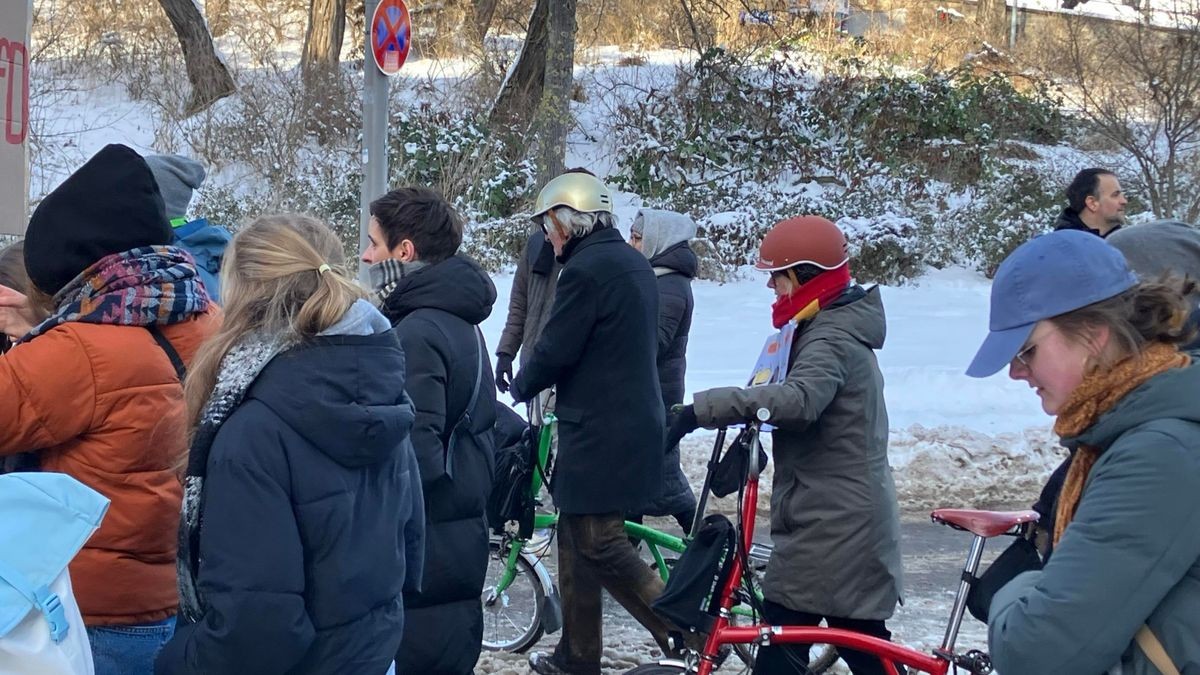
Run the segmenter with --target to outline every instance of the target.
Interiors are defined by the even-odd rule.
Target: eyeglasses
[[[1018,362],[1027,369],[1031,369],[1032,361],[1036,353],[1037,343],[1032,343],[1024,348],[1015,355],[1014,361]]]

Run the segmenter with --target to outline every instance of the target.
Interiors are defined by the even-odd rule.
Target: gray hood
[[[354,302],[340,320],[321,333],[322,336],[342,336],[346,335],[367,336],[385,332],[391,329],[391,324],[385,316],[368,301],[361,299]]]
[[[1172,369],[1155,376],[1126,395],[1092,425],[1075,438],[1064,438],[1062,442],[1069,447],[1085,444],[1107,449],[1121,436],[1135,427],[1154,420],[1163,419],[1177,419],[1200,424],[1200,402],[1195,395],[1200,389],[1200,365],[1196,360],[1200,353],[1192,353],[1193,363],[1185,367]]]
[[[1161,220],[1123,228],[1110,234],[1106,241],[1121,251],[1130,267],[1142,280],[1155,280],[1166,273],[1184,275],[1200,281],[1200,231],[1181,221]]]
[[[635,218],[631,227],[631,232],[642,234],[642,253],[648,259],[652,259],[676,244],[695,238],[697,233],[697,225],[690,216],[667,210],[642,209]]]

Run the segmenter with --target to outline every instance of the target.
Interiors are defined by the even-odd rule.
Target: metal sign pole
[[[1012,4],[1009,41],[1009,50],[1012,51],[1015,47],[1017,35],[1018,23],[1018,0],[1012,0]]]
[[[360,252],[368,246],[369,203],[386,192],[388,168],[387,147],[388,103],[388,77],[381,72],[372,59],[373,31],[372,18],[381,0],[365,0],[365,43],[363,69],[363,141],[362,150],[363,172],[360,207]],[[367,265],[360,263],[359,280],[367,284]]]

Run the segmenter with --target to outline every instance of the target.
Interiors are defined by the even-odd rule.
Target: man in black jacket
[[[558,526],[559,576],[563,601],[563,635],[552,657],[540,652],[530,656],[531,669],[539,673],[600,673],[602,587],[647,628],[666,652],[669,627],[649,606],[664,588],[660,579],[638,556],[623,531],[623,513],[638,512],[658,494],[661,481],[664,414],[656,367],[659,289],[648,261],[625,243],[615,227],[610,190],[594,176],[569,172],[549,182],[536,200],[535,218],[542,226],[563,266],[550,316],[529,360],[511,383],[514,399],[524,403],[551,386],[557,386],[559,453],[550,488],[561,515]]]
[[[1103,238],[1120,228],[1125,220],[1125,209],[1127,202],[1116,175],[1108,169],[1090,168],[1079,171],[1066,190],[1068,205],[1056,219],[1055,230],[1070,229],[1085,231]]]
[[[426,521],[425,574],[420,592],[405,594],[406,619],[403,641],[396,660],[398,674],[470,674],[479,656],[482,638],[482,610],[479,597],[486,572],[488,549],[486,510],[494,464],[492,430],[495,420],[495,388],[486,348],[478,326],[490,313],[497,294],[489,277],[472,259],[457,252],[462,240],[463,221],[438,193],[423,188],[404,188],[391,191],[370,205],[370,244],[363,255],[384,313],[395,326],[405,353],[408,393],[417,410],[412,436],[424,490]]]

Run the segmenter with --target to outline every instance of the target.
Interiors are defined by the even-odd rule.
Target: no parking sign
[[[375,62],[380,71],[389,76],[396,75],[404,63],[409,51],[411,39],[411,21],[409,13],[403,0],[381,0],[373,13],[371,26],[372,50]]]

